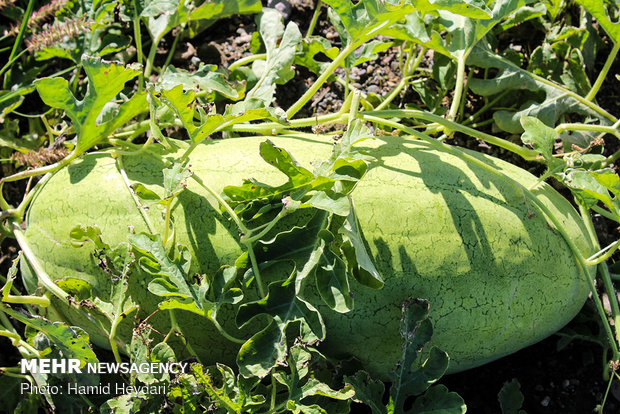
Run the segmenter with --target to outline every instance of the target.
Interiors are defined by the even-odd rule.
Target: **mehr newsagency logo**
[[[105,362],[85,363],[77,359],[21,359],[21,374],[44,374],[180,374],[186,371],[188,363],[184,362],[145,362],[139,363],[119,362]],[[21,386],[21,393],[54,394],[122,394],[166,394],[166,385],[150,385],[138,386],[120,383],[93,385],[82,385],[75,383],[70,383],[63,385],[45,385],[39,386],[25,381]]]

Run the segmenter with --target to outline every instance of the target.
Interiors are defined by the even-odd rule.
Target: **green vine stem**
[[[48,172],[42,179],[37,182],[31,190],[27,192],[19,206],[17,208],[4,210],[0,214],[0,218],[12,217],[16,222],[22,222],[25,214],[25,211],[32,200],[38,192],[52,176],[52,174]]]
[[[136,45],[137,61],[141,66],[144,60],[141,33],[141,29],[140,26],[141,22],[140,18],[137,12],[138,9],[137,4],[137,0],[133,0],[133,14],[134,12],[133,21],[133,28],[135,41]],[[140,71],[138,81],[138,91],[144,90],[144,75],[142,71]]]
[[[44,296],[24,295],[7,295],[2,298],[2,302],[16,304],[28,304],[35,305],[43,307],[47,307],[50,306],[50,299]]]
[[[259,229],[253,229],[247,233],[242,236],[240,240],[242,244],[251,244],[259,240],[271,230],[279,221],[282,218],[288,214],[287,209],[283,208],[266,226],[261,226],[260,230],[258,234],[252,234]]]
[[[322,6],[322,0],[317,0],[317,3],[312,17],[306,34],[306,38],[311,36],[316,26],[316,24],[320,15]]]
[[[168,310],[169,314],[171,327],[171,332],[177,332],[180,336],[180,338],[189,353],[197,358],[199,362],[198,354],[194,351],[190,344],[186,339],[176,319],[176,316],[173,309]],[[169,333],[166,338],[171,334]]]
[[[467,53],[457,59],[457,75],[455,88],[454,93],[449,111],[446,117],[450,120],[454,120],[456,118],[460,104],[463,91],[464,87],[465,63],[467,57]]]
[[[467,102],[467,96],[469,89],[469,84],[471,79],[473,78],[474,70],[473,68],[470,68],[464,87],[464,91],[463,91],[460,103],[458,110],[456,121],[460,122],[462,119],[463,115],[465,111],[465,106]]]
[[[43,167],[23,171],[4,178],[0,179],[0,193],[1,195],[4,183],[17,181],[23,179],[45,174],[47,173],[54,172],[69,164],[81,154],[74,150],[67,157],[56,163]],[[10,206],[6,202],[3,197],[0,197],[0,208],[3,210],[9,210]]]
[[[620,345],[620,310],[614,286],[609,273],[606,263],[602,262],[599,265],[599,272],[609,299],[616,332],[616,340]],[[578,203],[580,213],[582,217],[592,243],[596,247],[600,249],[594,226],[589,211],[582,203]],[[595,290],[592,290],[593,296],[597,297],[598,296]],[[618,360],[619,355],[615,354],[614,360]],[[613,249],[609,252],[613,254]]]
[[[156,234],[155,227],[150,220],[145,210],[132,187],[128,177],[125,171],[122,160],[122,156],[118,156],[116,160],[117,164],[117,168],[125,185],[129,192],[148,229],[151,234]]]
[[[220,334],[225,338],[230,341],[234,343],[242,344],[246,342],[246,340],[234,337],[227,332],[219,323],[216,318],[210,315],[209,314],[208,318],[214,325]]]
[[[417,69],[421,62],[425,54],[427,49],[423,46],[421,49],[412,65],[410,62],[413,55],[413,44],[412,49],[408,55],[404,67],[404,71],[403,76],[398,84],[386,97],[375,109],[377,110],[381,110],[385,108],[408,84],[410,79],[412,78],[411,74]]]
[[[562,123],[555,127],[556,132],[561,133],[565,131],[585,131],[600,132],[609,134],[613,135],[620,140],[620,130],[612,126],[595,125],[591,124],[575,123]]]
[[[25,353],[29,357],[40,357],[41,355],[36,349],[22,339],[18,334],[8,331],[0,330],[0,336],[6,337],[10,339],[13,346],[15,346],[21,353]],[[0,308],[0,311],[4,311],[5,308]]]
[[[17,241],[20,246],[25,257],[33,269],[38,278],[39,282],[44,288],[55,296],[66,305],[71,305],[69,299],[70,295],[53,282],[51,278],[43,268],[35,254],[30,248],[22,229],[15,223],[13,223],[13,232]]]
[[[179,40],[181,36],[181,32],[186,29],[185,28],[186,24],[184,23],[179,26],[179,33],[175,36],[174,37],[173,43],[168,53],[165,61],[163,66],[161,68],[161,73],[164,73],[166,69],[170,63],[174,55]]]
[[[586,101],[592,101],[595,97],[603,83],[620,49],[620,42],[615,43],[605,63],[594,84],[588,93],[585,97]]]
[[[485,105],[476,112],[467,118],[463,120],[462,124],[467,125],[471,124],[482,114],[488,110],[496,104],[500,100],[510,92],[510,90],[504,90],[504,91],[496,95],[496,97],[491,100],[485,100]]]
[[[578,269],[588,284],[600,318],[606,333],[613,352],[613,359],[617,360],[620,356],[617,342],[610,326],[603,306],[600,298],[597,293],[593,279],[589,277],[587,270],[587,265],[583,256],[571,238],[566,233],[558,219],[546,206],[531,193],[531,191],[516,181],[482,161],[456,148],[449,146],[411,128],[405,126],[397,122],[369,115],[364,113],[359,116],[366,121],[373,122],[390,126],[427,142],[439,150],[454,155],[463,160],[479,167],[501,178],[522,191],[529,201],[538,207],[543,214],[547,217],[566,242],[574,256]]]
[[[231,64],[228,68],[229,71],[232,72],[241,67],[247,64],[257,60],[264,60],[268,57],[266,53],[262,53],[260,54],[254,54],[237,60]]]
[[[243,240],[244,235],[251,234],[251,230],[245,226],[229,204],[217,193],[207,185],[200,178],[193,174],[192,173],[192,178],[203,188],[208,191],[227,212],[231,217],[239,229],[242,234],[240,239]],[[241,244],[247,249],[252,265],[257,282],[260,295],[262,298],[266,296],[255,255],[253,250],[252,241],[241,241]]]
[[[139,308],[136,304],[123,312],[121,308],[122,304],[122,301],[119,301],[118,306],[116,310],[114,319],[111,322],[110,332],[108,337],[109,339],[110,347],[113,353],[116,362],[122,362],[116,338],[117,329],[122,320]],[[123,283],[123,281],[120,282]]]
[[[589,265],[596,265],[600,264],[604,262],[611,257],[616,250],[620,247],[620,240],[616,240],[616,241],[612,243],[606,247],[590,257],[590,258],[586,259],[586,263]]]
[[[400,118],[407,117],[419,119],[440,124],[453,131],[457,131],[482,140],[488,143],[508,150],[520,156],[526,160],[531,161],[540,160],[540,154],[536,151],[529,149],[500,138],[474,129],[452,121],[432,113],[418,110],[406,109],[398,110],[367,111],[362,114],[370,116],[374,119],[393,118]]]
[[[28,52],[28,51],[29,50],[25,49],[18,54],[14,57],[8,61],[2,69],[0,69],[0,76],[6,72],[11,66],[14,62],[18,60],[22,55]]]
[[[595,205],[591,207],[592,210],[606,218],[609,219],[613,221],[620,222],[619,217],[612,214],[612,213],[605,209],[597,205]]]
[[[191,177],[195,181],[212,196],[216,199],[219,204],[224,208],[238,227],[241,232],[245,234],[251,231],[245,226],[229,204],[217,193],[207,185],[206,185],[202,179],[194,174],[192,174]]]
[[[319,89],[327,80],[336,69],[343,63],[347,56],[355,50],[359,46],[359,41],[350,44],[343,49],[339,54],[312,85],[287,111],[286,114],[288,119],[292,119],[297,112],[302,109],[305,104],[314,96]]]

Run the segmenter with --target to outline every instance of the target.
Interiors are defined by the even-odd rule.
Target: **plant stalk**
[[[592,101],[595,97],[603,83],[620,49],[620,42],[615,43],[605,63],[594,84],[588,93],[584,98],[588,101]]]

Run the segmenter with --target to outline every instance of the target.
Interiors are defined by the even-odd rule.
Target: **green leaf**
[[[6,375],[2,375],[0,378],[0,399],[3,403],[3,409],[13,413],[22,398],[23,398],[20,391],[20,387],[23,379]],[[32,412],[37,413],[39,409],[36,409]]]
[[[292,187],[298,187],[311,181],[314,177],[312,173],[297,163],[291,155],[287,151],[282,148],[276,146],[270,141],[268,140],[261,143],[259,149],[261,157],[268,163],[272,165],[288,177],[289,185]]]
[[[280,13],[274,9],[267,8],[259,18],[259,30],[265,46],[267,57],[265,61],[258,60],[253,63],[253,70],[260,74],[260,78],[252,90],[247,93],[245,100],[256,99],[264,103],[265,108],[270,105],[274,99],[276,84],[282,84],[293,78],[295,72],[292,67],[297,47],[301,41],[302,36],[296,24],[290,21],[284,30]]]
[[[205,2],[200,6],[191,12],[191,20],[208,19],[218,19],[240,14],[249,14],[260,13],[262,10],[262,6],[260,0],[210,0],[212,1]]]
[[[599,201],[603,202],[610,210],[618,215],[617,199],[612,200],[611,196],[607,187],[598,180],[607,181],[609,173],[600,173],[575,169],[570,169],[561,175],[563,183],[569,187],[575,196],[585,207],[590,208]],[[600,178],[597,180],[597,175]],[[616,174],[612,171],[614,175]]]
[[[216,92],[225,97],[234,100],[238,100],[242,98],[245,90],[245,85],[239,82],[230,82],[223,73],[217,71],[217,65],[203,65],[195,73],[190,73],[182,69],[178,69],[172,66],[167,66],[165,71],[162,75],[159,84],[155,86],[158,89],[169,90],[179,85],[183,85],[183,90],[199,90],[203,93],[206,92],[208,97],[212,93]]]
[[[239,413],[252,412],[265,403],[265,397],[257,393],[253,393],[254,388],[258,385],[260,379],[254,378],[246,379],[241,376],[236,376],[231,368],[218,363],[215,367],[209,367],[206,372],[201,364],[191,364],[191,374],[195,380],[196,387],[192,387],[193,384],[185,379],[185,383],[189,383],[191,393],[196,395],[196,390],[201,388],[205,391],[209,398],[206,402],[210,405],[214,404],[217,407],[228,413]],[[219,387],[215,385],[216,382],[222,385]]]
[[[498,395],[498,399],[501,408],[502,414],[525,414],[525,412],[521,410],[522,405],[524,401],[524,397],[520,390],[520,383],[515,377],[511,381],[504,383]]]
[[[319,293],[325,303],[332,309],[341,313],[345,313],[353,309],[353,297],[350,288],[346,270],[346,265],[342,259],[329,248],[329,240],[321,239],[320,244],[317,246],[316,255],[318,259],[315,269],[316,286]]]
[[[358,371],[353,377],[349,376],[345,376],[344,378],[347,383],[350,383],[355,391],[354,400],[365,404],[371,408],[372,414],[387,414],[388,412],[382,400],[385,389],[383,382],[373,380],[367,372],[363,371]]]
[[[304,343],[311,344],[323,339],[325,335],[325,328],[320,313],[310,304],[299,297],[295,283],[288,283],[276,282],[269,285],[269,293],[265,298],[258,301],[242,305],[239,309],[236,320],[239,327],[243,327],[259,315],[264,314],[271,316],[271,321],[268,326],[253,336],[243,344],[239,352],[237,359],[241,374],[247,377],[252,376],[265,377],[273,367],[285,360],[287,347],[286,342],[286,330],[289,325],[295,322],[300,322],[300,338]]]
[[[367,0],[358,2],[355,4],[350,0],[324,0],[324,3],[332,7],[328,12],[330,19],[343,39],[345,44],[355,43],[360,45],[364,43],[376,34],[381,32],[375,29],[388,27],[393,23],[415,10],[414,6],[408,1],[402,0],[397,2],[397,4],[376,0]]]
[[[360,120],[356,120],[334,147],[332,154],[328,160],[315,163],[315,172],[313,173],[298,164],[292,156],[282,148],[276,146],[268,140],[260,144],[260,152],[263,159],[283,172],[289,178],[286,183],[276,187],[250,180],[246,180],[242,186],[228,186],[224,188],[224,193],[232,202],[235,207],[242,203],[247,203],[254,200],[280,203],[285,196],[289,195],[293,201],[302,201],[302,206],[311,206],[345,216],[349,214],[349,203],[345,196],[351,192],[356,184],[364,175],[368,167],[367,157],[352,149],[353,145],[372,136]]]
[[[186,181],[191,175],[190,171],[182,164],[176,161],[171,168],[163,169],[164,198],[167,199],[174,197],[184,190],[187,185]]]
[[[314,377],[306,378],[310,372],[310,365],[316,365],[317,361],[313,359],[313,353],[309,352],[303,345],[296,344],[289,350],[288,363],[290,374],[283,370],[279,369],[273,373],[273,378],[280,383],[286,386],[288,390],[288,397],[287,407],[294,407],[301,412],[306,412],[312,406],[307,406],[302,400],[308,397],[326,397],[335,400],[348,400],[354,396],[354,391],[350,385],[346,385],[341,390],[334,390],[327,384]],[[314,354],[324,359],[322,355],[315,351]],[[310,400],[316,402],[316,398]]]
[[[190,138],[194,142],[199,142],[205,139],[219,127],[224,121],[223,116],[218,114],[202,114],[199,125],[194,122],[197,102],[195,92],[192,90],[185,93],[182,83],[169,90],[162,90],[160,100],[172,109],[178,118],[180,119]]]
[[[617,22],[612,22],[605,8],[604,1],[598,0],[576,0],[576,2],[584,7],[598,22],[612,39],[615,44],[620,43],[620,24]]]
[[[100,408],[102,414],[132,414],[139,413],[143,401],[143,397],[139,395],[135,394],[126,394],[107,400]]]
[[[423,395],[416,399],[410,412],[421,414],[466,414],[467,408],[462,398],[457,393],[449,392],[445,386],[440,384],[432,387]]]
[[[507,90],[526,90],[532,92],[543,92],[545,97],[542,102],[529,101],[513,111],[501,110],[495,112],[493,117],[498,127],[510,133],[519,134],[524,131],[520,123],[521,117],[525,115],[537,118],[546,125],[555,125],[557,120],[565,114],[574,113],[598,119],[603,126],[611,123],[607,115],[596,110],[580,100],[563,87],[520,68],[513,63],[489,50],[478,45],[469,56],[468,63],[482,68],[495,68],[499,71],[494,78],[488,79],[472,78],[468,84],[474,93],[484,96],[492,96]]]
[[[79,225],[70,230],[70,236],[71,244],[75,247],[80,247],[84,245],[88,241],[92,242],[97,248],[102,250],[109,249],[109,245],[104,242],[101,237],[101,231],[98,226],[94,225],[85,227]]]
[[[139,68],[131,66],[127,67],[114,63],[107,63],[98,58],[84,56],[81,61],[88,80],[88,86],[86,94],[82,100],[77,100],[70,90],[68,81],[62,78],[45,78],[36,80],[35,84],[42,100],[51,107],[63,109],[71,119],[77,135],[76,152],[82,153],[92,147],[105,141],[109,135],[132,118],[146,110],[146,94],[142,92],[137,92],[128,100],[119,106],[114,117],[103,123],[98,123],[97,121],[106,104],[116,97],[123,90],[125,83],[134,78],[140,73]]]
[[[66,277],[56,281],[57,285],[66,292],[74,296],[79,300],[83,300],[92,297],[93,292],[93,288],[91,284],[87,282],[82,279]]]
[[[614,169],[610,168],[607,168],[594,171],[590,171],[590,174],[594,177],[596,181],[602,185],[611,192],[616,197],[620,197],[620,178]]]
[[[140,17],[146,18],[146,25],[151,36],[156,44],[171,30],[189,20],[189,10],[185,4],[185,0],[151,0],[141,12]]]
[[[391,374],[392,384],[390,391],[390,397],[394,407],[394,414],[404,413],[404,404],[408,397],[421,394],[425,391],[444,374],[448,367],[449,359],[446,353],[433,346],[428,354],[428,359],[423,362],[418,359],[426,343],[430,341],[433,331],[431,323],[428,318],[429,303],[425,300],[411,298],[403,304],[403,314],[400,325],[400,332],[404,342],[402,358],[397,369]]]
[[[61,322],[51,322],[41,317],[22,313],[18,319],[27,325],[43,333],[59,351],[64,359],[77,359],[81,361],[81,368],[90,363],[94,363],[98,362],[97,356],[91,348],[88,334],[80,328],[76,327],[70,327]]]
[[[345,60],[345,65],[348,69],[369,61],[373,61],[377,59],[379,55],[377,54],[388,49],[393,46],[394,42],[389,42],[377,40],[374,40],[364,44],[353,53],[347,56]]]
[[[158,296],[169,296],[178,297],[181,303],[193,302],[198,309],[203,309],[205,305],[205,296],[209,285],[205,281],[197,286],[188,284],[188,273],[190,265],[191,255],[185,247],[179,247],[180,252],[174,261],[168,257],[159,235],[151,236],[144,233],[134,235],[130,235],[129,239],[135,250],[143,255],[138,259],[142,269],[155,276],[161,276],[151,280],[148,286],[149,291]]]
[[[553,157],[553,147],[555,142],[559,135],[554,129],[549,127],[536,118],[529,116],[523,115],[520,121],[525,132],[522,135],[521,139],[524,144],[530,145],[543,156],[547,163],[549,168],[553,168],[557,165],[563,164],[563,161]]]
[[[338,231],[343,237],[343,242],[344,246],[342,248],[352,272],[358,282],[365,286],[375,289],[383,288],[384,282],[375,266],[366,246],[360,226],[355,213],[355,209],[351,207],[350,212],[342,226]]]
[[[0,130],[0,147],[7,147],[24,153],[31,150],[36,151],[39,149],[41,143],[38,135],[23,136],[20,134],[19,121],[15,119],[3,119],[1,114],[0,117],[0,122],[3,126]],[[0,91],[0,100],[2,95]]]
[[[456,60],[467,57],[475,45],[488,34],[491,29],[517,10],[526,4],[526,0],[501,0],[494,2],[492,11],[487,8],[484,2],[476,1],[471,2],[453,1],[444,1],[416,4],[418,11],[407,15],[405,24],[397,24],[385,31],[385,35],[416,42]],[[437,10],[438,18],[434,20],[432,24],[427,24],[424,19],[424,14],[432,10]],[[445,37],[441,36],[440,32],[446,32]]]
[[[236,123],[247,122],[258,119],[263,119],[270,116],[268,112],[264,109],[251,109],[241,113],[230,114],[222,115],[214,113],[206,113],[198,101],[194,90],[184,92],[184,86],[180,84],[171,89],[161,91],[160,100],[173,111],[176,116],[180,119],[190,138],[195,144],[203,141],[215,132],[227,127],[231,126]],[[198,116],[200,121],[197,123],[193,120]],[[150,95],[157,101],[152,90]],[[158,116],[154,112],[151,116]]]
[[[314,57],[318,54],[323,54],[332,60],[336,58],[339,52],[338,48],[332,46],[328,39],[317,36],[313,36],[303,39],[301,44],[302,48],[295,56],[295,64],[304,66],[316,74],[321,74],[329,64],[329,62],[323,62],[315,60]]]

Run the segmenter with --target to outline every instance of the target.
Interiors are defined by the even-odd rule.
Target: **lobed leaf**
[[[546,96],[542,102],[529,101],[513,111],[501,110],[495,112],[493,117],[499,128],[511,133],[518,134],[524,132],[520,122],[521,117],[525,115],[537,118],[548,126],[553,126],[563,114],[576,113],[597,119],[604,125],[608,125],[611,120],[607,114],[596,110],[561,86],[545,79],[539,77],[517,66],[508,60],[479,45],[477,45],[469,57],[468,63],[483,68],[498,68],[498,74],[492,79],[471,78],[469,85],[473,92],[483,96],[492,96],[507,90],[515,90],[540,91]]]
[[[424,346],[430,341],[432,334],[432,325],[428,319],[428,315],[430,306],[426,300],[411,298],[403,304],[403,314],[400,326],[400,332],[405,342],[403,348],[402,358],[397,369],[390,375],[393,382],[390,392],[390,398],[393,405],[395,414],[403,413],[406,399],[411,396],[420,394],[426,391],[430,385],[437,381],[447,370],[449,359],[446,353],[432,346],[428,358],[424,363],[418,360]]]
[[[162,75],[157,86],[158,89],[169,90],[179,85],[183,85],[183,90],[193,90],[197,89],[209,96],[210,94],[217,93],[228,99],[234,100],[238,100],[243,98],[245,90],[245,84],[238,82],[233,82],[229,81],[224,73],[217,71],[217,65],[203,65],[198,70],[193,73],[172,66],[168,66]],[[213,100],[214,96],[209,98]]]
[[[389,412],[382,401],[385,388],[384,384],[380,381],[373,380],[367,372],[363,371],[359,371],[353,376],[345,376],[345,381],[351,384],[355,392],[354,399],[370,407],[372,414],[386,414]]]
[[[286,330],[289,325],[296,322],[300,322],[300,339],[305,343],[311,344],[323,339],[325,335],[325,328],[320,313],[310,304],[299,297],[294,283],[275,282],[269,285],[269,292],[266,297],[258,301],[242,305],[238,311],[236,320],[239,327],[243,327],[259,315],[264,314],[271,316],[271,321],[268,326],[253,336],[243,344],[237,357],[237,361],[241,374],[247,377],[256,376],[263,378],[270,372],[273,367],[285,360],[286,352]]]
[[[576,2],[585,8],[598,22],[603,28],[608,35],[612,38],[614,43],[616,44],[620,42],[620,24],[617,22],[612,22],[605,8],[605,2],[598,0],[576,0]]]
[[[466,414],[467,408],[463,399],[457,393],[449,392],[445,386],[440,384],[432,387],[424,394],[416,399],[410,412],[422,414]]]
[[[81,154],[95,145],[102,143],[112,132],[135,116],[143,112],[146,107],[146,94],[142,92],[137,92],[128,100],[122,103],[117,109],[114,116],[109,118],[106,122],[98,122],[99,117],[105,106],[123,90],[125,83],[139,75],[139,68],[130,66],[126,67],[115,63],[107,63],[98,58],[84,56],[81,61],[88,80],[87,92],[82,100],[77,100],[69,89],[68,81],[62,78],[43,78],[35,81],[36,87],[43,101],[48,105],[55,108],[63,109],[71,119],[77,135],[76,151]]]
[[[191,12],[191,20],[207,19],[212,20],[223,18],[238,14],[249,14],[260,13],[262,10],[262,6],[260,0],[211,0],[204,3]]]
[[[265,46],[267,57],[265,61],[255,61],[252,69],[260,74],[260,78],[252,90],[247,93],[246,100],[255,99],[264,103],[265,108],[270,106],[274,99],[276,84],[282,84],[293,78],[295,73],[292,67],[297,47],[301,43],[302,36],[296,24],[290,21],[284,29],[280,13],[274,9],[267,8],[259,18],[259,30]]]
[[[505,383],[498,394],[498,399],[502,413],[503,414],[525,414],[525,411],[521,410],[522,405],[524,401],[524,397],[520,390],[520,386],[519,382],[515,377],[512,380]]]

